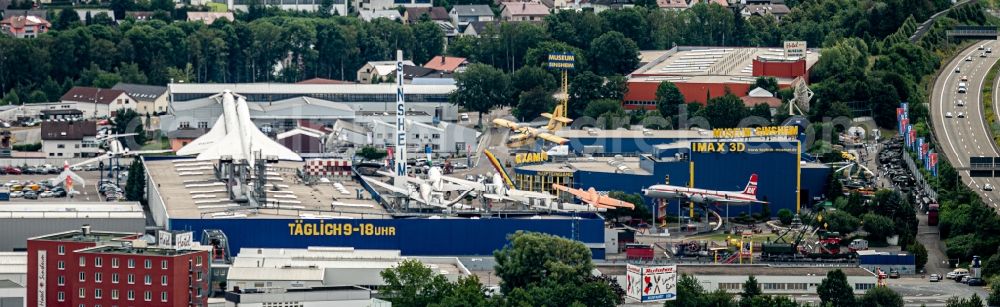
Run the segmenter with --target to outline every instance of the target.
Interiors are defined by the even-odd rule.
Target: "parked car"
[[[985,191],[992,191],[994,190],[994,186],[992,184],[986,183],[988,184],[984,184],[982,188]]]
[[[61,187],[56,187],[51,190],[51,191],[54,195],[54,197],[66,197],[67,195],[67,193],[65,189]]]
[[[19,191],[13,191],[11,192],[10,193],[10,198],[18,198],[23,197],[23,192]]]
[[[946,274],[945,278],[950,279],[955,279],[960,276],[965,276],[969,274],[969,270],[959,268],[954,270],[953,271]]]
[[[982,286],[984,285],[984,281],[980,278],[974,277],[966,277],[963,282],[970,286]]]
[[[929,278],[929,281],[932,282],[938,282],[942,280],[941,276],[937,274],[931,274]]]
[[[53,192],[49,191],[44,191],[46,192],[41,192],[39,195],[39,197],[44,198],[51,198],[55,196]]]
[[[37,193],[29,190],[24,192],[23,197],[26,199],[38,199],[39,197]]]
[[[9,166],[4,169],[4,170],[6,174],[15,175],[20,175],[23,173],[22,170],[16,167]]]
[[[900,274],[899,271],[895,270],[890,270],[889,274],[888,272],[888,277],[891,279],[896,279],[900,278]]]

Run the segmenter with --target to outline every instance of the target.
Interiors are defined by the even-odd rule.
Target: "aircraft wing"
[[[514,196],[514,195],[526,198],[547,199],[555,199],[556,196],[546,193],[530,191],[512,189],[507,192],[511,195]]]
[[[632,203],[619,200],[607,196],[603,196],[599,198],[598,203],[601,205],[616,207],[626,207],[632,209],[635,207]]]
[[[441,176],[442,180],[464,187],[464,189],[469,189],[477,191],[485,191],[486,188],[484,184],[479,182],[471,181],[463,179],[447,176]]]
[[[388,184],[374,178],[365,176],[361,176],[363,180],[370,184],[373,184],[379,187],[393,192],[399,194],[406,195],[410,195],[410,190],[406,189],[399,188],[393,185]]]
[[[514,130],[516,130],[522,127],[522,126],[514,122],[508,120],[497,118],[492,121],[495,126],[508,128]]]
[[[568,140],[550,133],[546,133],[545,132],[537,134],[537,137],[556,144],[562,145],[568,142]]]
[[[553,117],[553,114],[549,113],[543,113],[540,115],[546,118],[552,119],[563,124],[568,124],[572,122],[574,120],[564,117]]]
[[[136,151],[128,151],[128,154],[133,155],[156,154],[157,153],[165,153],[174,152],[171,150],[138,150]]]
[[[261,151],[263,156],[265,157],[269,155],[276,155],[279,160],[294,161],[303,161],[303,159],[296,153],[273,140],[254,127],[247,127],[250,135],[251,148],[251,152]]]
[[[108,158],[108,154],[102,154],[98,156],[75,164],[74,164],[70,166],[71,168],[85,165],[97,162]]]
[[[65,170],[56,177],[52,179],[54,184],[66,183],[67,178],[72,178],[73,185],[78,184],[81,186],[86,186],[85,180],[70,170]]]
[[[552,187],[560,191],[569,193],[580,199],[585,199],[590,195],[584,191],[580,189],[575,189],[564,186],[557,184],[553,184]]]
[[[212,127],[208,132],[177,151],[177,155],[182,156],[199,154],[210,148],[222,139],[227,134],[224,121],[222,116],[220,116]]]

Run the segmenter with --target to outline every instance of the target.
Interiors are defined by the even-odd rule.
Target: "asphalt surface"
[[[966,49],[945,66],[935,83],[931,99],[931,112],[934,129],[939,145],[939,149],[955,167],[960,169],[969,167],[969,158],[979,156],[993,157],[1000,156],[1000,151],[993,142],[985,122],[981,93],[989,68],[999,60],[998,52],[988,53],[986,58],[979,57],[981,51],[977,48],[981,45],[1000,50],[996,41],[981,41]],[[968,170],[961,170],[959,173],[963,181],[981,195],[984,202],[995,209],[1000,209],[1000,195],[998,191],[982,191],[981,187],[987,183],[1000,187],[1000,181],[996,178],[970,178]],[[968,92],[963,94],[956,92],[961,76],[968,76]],[[967,104],[963,107],[956,106],[955,100],[964,100]],[[957,112],[965,112],[965,118],[958,118]],[[958,65],[962,68],[960,73],[953,72]],[[953,118],[946,118],[946,112],[952,112]],[[967,56],[972,56],[972,61],[965,61]]]

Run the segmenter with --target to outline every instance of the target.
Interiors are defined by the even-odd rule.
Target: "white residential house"
[[[146,114],[155,115],[166,113],[169,102],[167,91],[167,87],[163,86],[158,86],[124,83],[118,83],[111,89],[121,90],[135,100],[137,104],[135,109],[137,113],[144,115]]]
[[[77,109],[83,112],[84,118],[109,118],[114,116],[118,110],[125,109],[130,109],[135,110],[137,105],[136,101],[123,90],[86,87],[74,87],[62,96],[60,100],[64,104],[72,104]]]
[[[548,7],[538,2],[503,2],[502,7],[501,16],[504,21],[541,21],[550,14]]]
[[[96,122],[92,121],[77,121],[57,120],[55,121],[45,121],[41,123],[41,129],[42,150],[47,157],[58,158],[75,158],[94,157],[99,154],[99,149],[96,140]]]
[[[461,31],[465,29],[471,22],[486,22],[494,20],[494,15],[492,9],[487,5],[455,5],[449,13],[453,25]]]
[[[370,61],[358,70],[357,75],[357,79],[358,83],[362,84],[379,83],[371,81],[375,80],[385,81],[390,78],[394,78],[394,74],[396,73],[396,61]],[[413,62],[409,60],[404,60],[403,65],[415,66]]]

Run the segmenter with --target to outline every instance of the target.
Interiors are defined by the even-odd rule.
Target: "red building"
[[[642,54],[643,66],[630,74],[623,105],[627,109],[655,109],[656,89],[662,81],[669,81],[675,84],[687,102],[705,103],[707,99],[722,96],[728,92],[740,97],[744,96],[749,92],[757,77],[776,77],[780,88],[787,88],[798,82],[808,82],[808,72],[820,56],[815,52],[808,52],[804,57],[794,58],[785,57],[783,49],[779,48],[704,47],[677,47],[667,51],[647,51]]]
[[[209,252],[202,250],[192,250],[152,247],[137,247],[143,245],[145,241],[136,241],[141,234],[91,231],[87,225],[82,229],[32,238],[28,241],[27,306],[78,306],[82,307],[115,306],[206,306],[208,293]]]

